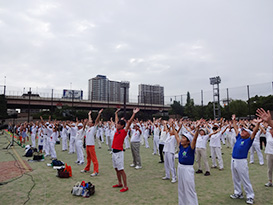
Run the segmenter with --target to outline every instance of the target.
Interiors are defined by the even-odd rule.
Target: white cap
[[[193,136],[192,135],[187,133],[183,133],[182,136],[184,136],[191,142],[193,140]]]
[[[83,125],[84,124],[80,123],[76,126],[81,127],[79,126],[83,127]]]
[[[252,133],[252,131],[243,127],[242,129],[241,127],[241,131],[245,130],[246,131],[251,135]]]
[[[73,126],[75,126],[75,123],[70,124]]]

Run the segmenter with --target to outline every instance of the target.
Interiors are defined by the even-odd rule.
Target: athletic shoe
[[[253,204],[254,203],[254,199],[252,198],[247,198],[246,203],[249,204]]]
[[[209,176],[210,174],[210,172],[209,171],[205,171],[207,172],[203,175],[205,176]]]
[[[267,187],[272,187],[273,186],[271,182],[269,182],[264,185]]]
[[[80,173],[85,173],[90,172],[84,169],[80,171],[82,172]]]
[[[162,177],[162,180],[169,180],[171,178],[169,178],[165,176],[166,177]]]
[[[83,162],[80,162],[76,164],[80,165],[83,165],[85,163]]]
[[[131,164],[130,167],[135,167],[135,164]]]
[[[76,164],[79,164],[81,162],[79,161],[75,161]]]
[[[134,168],[137,169],[141,169],[143,167],[138,165]]]
[[[234,194],[230,195],[230,198],[235,199],[240,199],[244,198],[242,193],[240,194]]]
[[[164,161],[160,161],[157,163],[164,163]]]
[[[121,183],[120,185],[118,184],[111,186],[114,188],[118,188],[123,186]]]
[[[121,192],[125,192],[128,191],[128,187],[127,188],[123,188],[119,191]]]
[[[199,169],[195,172],[196,174],[203,173],[203,171]]]
[[[217,168],[217,166],[211,166],[211,168]]]
[[[172,179],[171,182],[172,183],[176,183],[176,179]]]
[[[98,176],[100,174],[96,172],[95,172],[90,175],[91,177]]]

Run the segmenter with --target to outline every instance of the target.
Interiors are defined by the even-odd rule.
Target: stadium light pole
[[[210,83],[213,87],[213,107],[214,119],[219,118],[221,117],[220,100],[219,85],[221,82],[221,78],[218,76],[210,78]],[[217,102],[217,106],[216,108],[216,104]]]

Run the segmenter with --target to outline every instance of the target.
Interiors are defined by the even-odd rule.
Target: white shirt
[[[168,132],[166,140],[164,145],[163,152],[169,152],[173,154],[175,153],[175,150],[177,142],[175,136],[176,135],[170,135]]]
[[[196,148],[202,148],[206,149],[207,142],[209,137],[209,135],[200,135],[199,133],[199,135],[196,142]]]
[[[210,138],[210,142],[209,146],[214,147],[221,147],[221,143],[220,139],[222,134],[221,133],[220,131],[219,133],[215,134],[213,134]]]
[[[266,154],[270,154],[273,155],[273,138],[270,132],[268,130],[266,133],[266,145],[265,152]]]
[[[76,134],[76,140],[82,141],[84,137],[85,133],[85,131],[82,127],[82,129],[78,130]]]
[[[93,127],[88,127],[86,133],[86,145],[95,145],[95,136],[97,128],[97,126],[91,126]]]
[[[163,144],[164,146],[167,136],[167,132],[163,130],[162,129],[159,141],[159,144]]]
[[[140,132],[138,130],[132,129],[132,133],[131,142],[140,142]]]

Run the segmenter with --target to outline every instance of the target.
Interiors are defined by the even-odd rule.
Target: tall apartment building
[[[140,84],[139,87],[139,100],[138,98],[139,103],[150,104],[164,104],[164,87],[163,87],[159,85],[152,85]]]
[[[88,98],[89,100],[100,101],[119,102],[123,102],[124,96],[124,85],[126,88],[126,102],[129,102],[129,82],[123,82],[113,81],[109,80],[106,76],[102,75],[97,75],[95,78],[89,79],[88,84]]]

